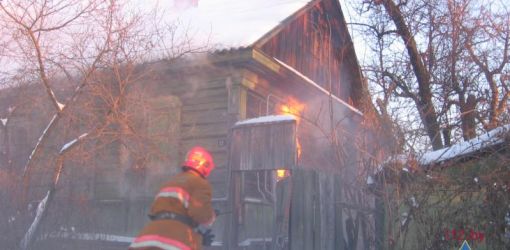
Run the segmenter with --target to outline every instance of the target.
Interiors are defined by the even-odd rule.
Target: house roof
[[[206,42],[217,49],[244,47],[249,47],[269,33],[290,16],[302,9],[309,3],[318,1],[304,0],[217,0],[213,1],[199,1],[197,6],[191,6],[185,9],[181,9],[175,8],[173,1],[165,1],[162,5],[168,12],[164,21],[171,22],[177,22],[178,26],[176,32],[178,37],[189,37],[194,41],[200,44]]]
[[[296,121],[296,117],[289,115],[271,115],[267,116],[262,116],[250,119],[239,121],[235,124],[236,127],[240,126],[249,125],[255,125],[273,123],[285,122]]]
[[[439,164],[449,160],[452,160],[464,157],[468,157],[481,151],[487,150],[493,147],[502,143],[505,143],[505,139],[510,132],[510,124],[509,124],[496,128],[486,133],[480,135],[470,140],[461,142],[445,148],[437,150],[424,153],[418,160],[422,167],[427,167],[433,165]]]
[[[294,74],[302,80],[312,86],[316,89],[322,92],[327,95],[330,95],[330,92],[325,89],[315,82],[306,76],[301,73],[296,69],[280,60],[275,57],[272,58],[277,62],[277,63],[285,68]],[[354,113],[358,115],[363,116],[363,114],[360,110],[348,103],[337,97],[338,96],[331,95],[331,98]]]
[[[402,167],[401,170],[406,172],[410,171],[408,166],[410,162],[415,161],[418,166],[424,169],[426,169],[449,162],[458,160],[469,159],[480,154],[490,151],[499,146],[508,143],[507,139],[510,134],[510,123],[496,128],[467,141],[463,141],[448,147],[433,151],[428,151],[418,157],[406,155],[394,155],[390,157],[376,168],[374,175],[378,174],[390,165],[398,165]],[[372,184],[374,179],[370,175],[367,179],[367,184]]]

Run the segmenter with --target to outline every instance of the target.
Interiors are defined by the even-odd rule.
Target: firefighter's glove
[[[202,245],[205,246],[211,246],[213,241],[213,238],[216,236],[212,233],[211,229],[208,229],[204,231],[198,231],[198,233],[202,235]]]

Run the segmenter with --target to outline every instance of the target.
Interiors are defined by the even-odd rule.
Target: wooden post
[[[316,228],[320,231],[320,248],[317,249],[331,250],[335,250],[335,221],[330,218],[335,218],[335,212],[334,187],[334,180],[335,176],[328,172],[319,172],[317,175],[317,184],[318,190],[317,194],[320,201],[318,204],[321,208],[315,211],[320,212],[320,227]]]
[[[229,203],[228,207],[232,209],[231,213],[227,216],[224,236],[223,243],[224,248],[228,250],[233,250],[237,249],[238,245],[238,218],[240,214],[241,204],[240,198],[241,196],[241,180],[240,175],[241,173],[237,171],[233,171],[231,174],[230,186]]]
[[[305,249],[303,236],[305,235],[304,230],[304,224],[302,216],[304,215],[304,198],[302,194],[304,190],[303,188],[304,180],[304,175],[302,170],[293,170],[292,181],[295,188],[292,194],[291,204],[290,219],[289,227],[290,243],[290,250],[298,250]]]
[[[314,250],[323,250],[321,249],[323,239],[322,235],[323,233],[321,229],[323,223],[322,218],[322,208],[324,207],[322,203],[322,198],[320,192],[320,187],[319,183],[320,181],[318,173],[314,170],[312,176],[309,177],[312,183],[312,187],[308,190],[312,190],[311,194],[312,198],[311,204],[313,205],[312,209],[313,223],[311,228],[313,236],[313,243]]]
[[[315,187],[315,172],[308,170],[297,169],[293,170],[292,181],[293,190],[292,195],[290,219],[290,249],[295,250],[307,250],[314,249],[316,238],[314,231],[314,212],[315,206],[314,193],[317,191]]]
[[[385,218],[384,201],[382,196],[381,198],[381,194],[376,194],[375,197],[375,249],[379,250],[383,250],[385,245],[384,234],[385,236]]]
[[[335,225],[335,245],[336,249],[341,250],[345,250],[345,243],[343,217],[342,207],[339,202],[342,202],[342,191],[343,193],[341,179],[339,176],[336,176],[334,183],[335,195],[335,215],[334,219]]]
[[[290,206],[292,193],[292,182],[291,177],[287,177],[276,184],[276,204],[274,213],[275,217],[275,221],[273,225],[273,230],[272,237],[273,235],[272,246],[271,250],[288,249],[289,231],[290,210]]]

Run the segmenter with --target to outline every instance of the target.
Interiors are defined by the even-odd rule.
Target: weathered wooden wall
[[[290,169],[294,168],[297,160],[296,143],[296,120],[287,120],[285,121],[274,122],[263,124],[252,124],[236,125],[232,130],[230,154],[229,163],[233,171],[269,170],[284,169]]]
[[[346,202],[342,195],[345,191],[339,175],[307,169],[293,170],[291,178],[293,188],[292,193],[290,216],[291,221],[289,227],[291,240],[289,249],[296,250],[307,250],[311,249],[332,250],[369,249],[372,244],[369,234],[370,229],[368,224],[371,217],[372,210],[368,210],[360,205],[353,203]]]
[[[335,95],[348,102],[354,101],[360,98],[358,91],[361,85],[359,72],[356,72],[357,61],[352,50],[352,44],[342,16],[336,9],[340,7],[333,1],[321,1],[296,18],[284,21],[285,25],[281,31],[267,41],[263,40],[259,44],[264,52],[281,60],[299,71],[326,89],[330,91]]]
[[[74,167],[79,165],[68,165],[66,176],[61,184],[65,192],[58,192],[57,202],[67,201],[68,207],[56,207],[49,216],[43,232],[59,231],[59,224],[70,225],[81,231],[129,236],[135,236],[147,221],[147,214],[155,192],[166,179],[180,170],[180,166],[187,150],[196,145],[204,146],[212,153],[216,164],[216,169],[209,178],[214,190],[213,197],[216,207],[221,208],[225,206],[229,174],[226,168],[228,140],[228,129],[237,121],[244,111],[240,109],[240,101],[243,94],[238,73],[227,68],[219,68],[209,65],[198,68],[177,69],[160,64],[154,72],[141,79],[139,84],[130,90],[136,95],[137,101],[126,107],[126,113],[132,114],[133,126],[152,142],[146,146],[156,147],[162,154],[136,155],[126,149],[124,144],[133,142],[128,139],[121,141],[108,143],[109,138],[104,138],[105,150],[97,150],[94,166]],[[78,213],[68,212],[62,213],[66,208],[84,206],[85,210],[79,211],[82,215],[77,217]],[[221,228],[223,223],[221,215],[215,226]],[[41,193],[46,188],[43,182],[40,186]],[[43,197],[39,192],[33,197]],[[74,201],[69,203],[70,197]],[[45,177],[40,180],[50,179]]]
[[[274,238],[280,238],[282,242],[288,239],[287,225],[289,220],[285,213],[281,213],[290,202],[290,198],[287,194],[290,190],[277,184],[276,169],[291,169],[295,167],[297,157],[296,148],[296,120],[273,121],[262,123],[255,123],[237,124],[232,128],[231,133],[229,160],[229,167],[231,174],[229,201],[229,208],[231,212],[227,217],[227,223],[225,228],[224,247],[228,249],[236,249],[240,246],[246,245],[247,249],[254,249],[270,246],[275,243],[270,240]]]
[[[146,221],[147,210],[155,192],[164,179],[179,171],[180,164],[187,150],[196,145],[205,146],[213,155],[217,168],[209,178],[213,186],[215,206],[230,214],[226,196],[255,196],[252,191],[257,184],[252,177],[232,176],[227,167],[229,142],[228,131],[236,121],[274,111],[277,95],[281,100],[290,95],[288,87],[295,83],[294,79],[281,79],[269,76],[260,71],[250,71],[240,66],[224,65],[220,67],[205,64],[168,66],[163,62],[157,64],[149,76],[142,78],[132,91],[141,95],[144,105],[157,112],[136,111],[141,107],[127,107],[140,116],[140,124],[148,135],[154,137],[156,146],[167,151],[165,157],[157,159],[149,157],[140,163],[122,147],[122,143],[112,144],[96,158],[94,166],[69,171],[69,181],[64,184],[72,186],[79,183],[79,187],[67,189],[64,199],[74,196],[77,208],[83,200],[89,207],[84,220],[76,219],[77,213],[66,213],[67,222],[72,221],[78,230],[92,230],[96,232],[134,236]],[[297,18],[285,21],[282,30],[270,39],[258,45],[264,52],[285,62],[344,100],[359,100],[359,76],[354,73],[356,62],[342,17],[336,10],[335,0],[320,2]],[[270,218],[281,222],[274,232],[263,232],[253,231],[255,235],[279,234],[284,236],[286,228],[281,226],[289,219],[290,235],[304,240],[294,242],[293,249],[334,249],[338,223],[343,223],[342,218],[334,217],[331,213],[338,213],[337,208],[328,205],[336,194],[333,189],[336,184],[331,175],[302,171],[292,177],[292,201],[284,202],[290,192],[286,185],[277,192],[282,199],[272,200],[279,212],[290,202],[294,204],[289,218],[283,213],[275,214],[273,208],[251,206],[241,207],[244,200],[230,200],[232,207],[239,210],[238,216],[248,216],[242,219],[251,223]],[[320,161],[323,155],[317,154],[313,144],[305,144],[305,148],[315,155],[305,165],[314,168],[325,167]],[[224,216],[220,216],[215,226],[217,239],[222,240],[222,227],[226,226]],[[52,216],[54,226],[49,224],[47,230],[55,230],[56,218],[66,222],[56,209]],[[240,183],[243,177],[247,182],[245,187],[232,185],[232,179]],[[250,90],[258,97],[257,101],[250,101]],[[44,181],[38,184],[44,190]],[[48,180],[49,175],[39,180]],[[39,192],[35,197],[43,197]],[[254,160],[254,164],[263,164]],[[270,102],[267,110],[266,102]]]

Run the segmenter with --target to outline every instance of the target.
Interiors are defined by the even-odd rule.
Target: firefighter
[[[182,167],[183,172],[173,177],[161,187],[155,198],[150,211],[149,218],[152,220],[142,229],[140,233],[131,244],[129,249],[134,250],[165,249],[163,250],[190,250],[201,249],[202,244],[210,245],[213,236],[209,230],[202,232],[196,228],[200,225],[211,226],[214,221],[216,216],[211,203],[212,190],[207,178],[215,166],[211,155],[208,151],[201,147],[194,147],[188,152]]]

